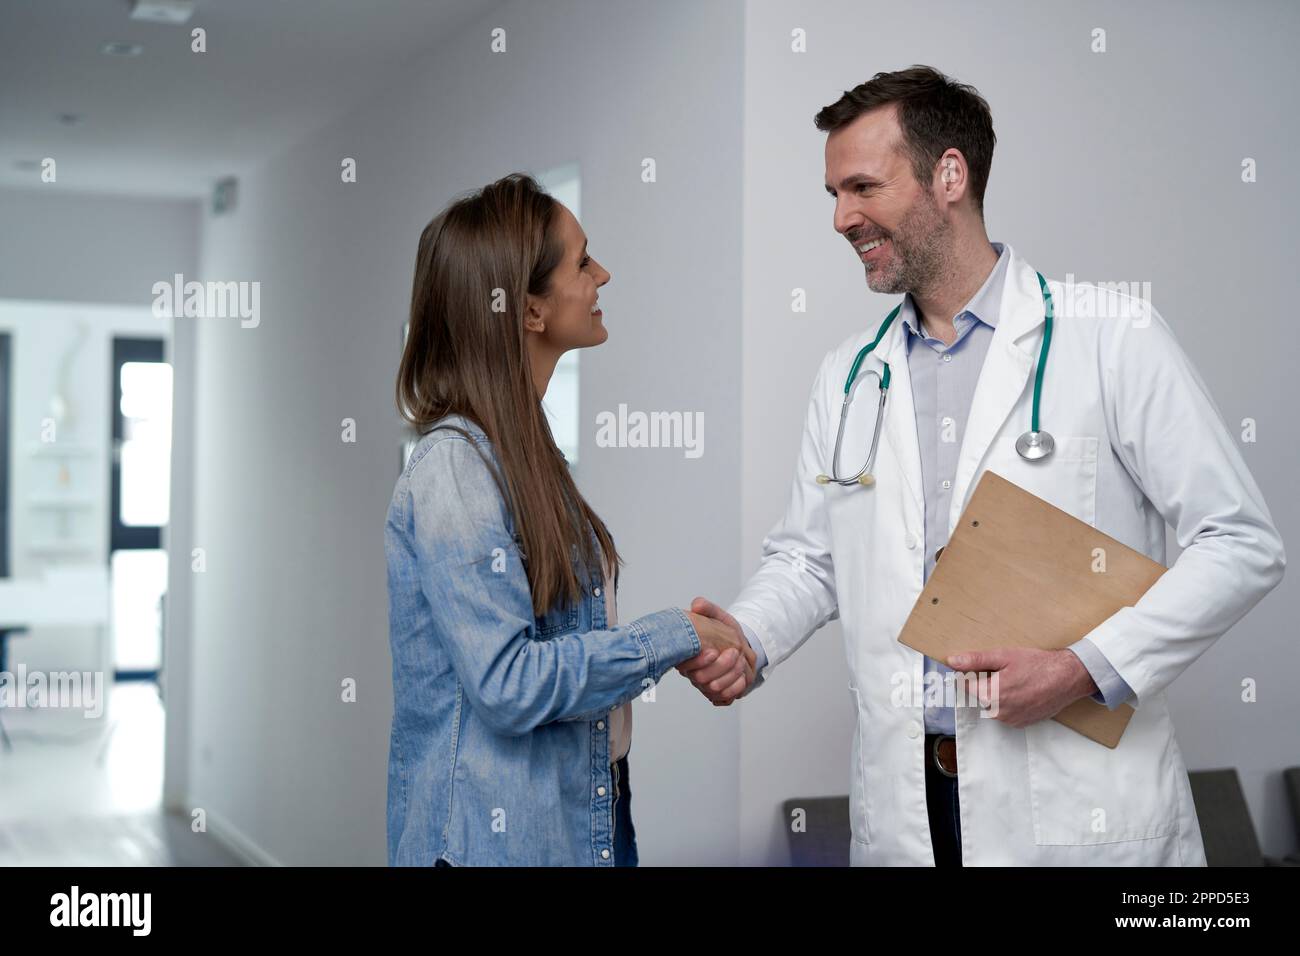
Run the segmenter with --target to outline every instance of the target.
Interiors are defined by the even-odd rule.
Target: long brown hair
[[[423,434],[444,416],[457,413],[477,423],[491,441],[501,467],[505,495],[522,544],[535,614],[540,615],[561,601],[577,604],[581,592],[574,559],[593,569],[601,558],[588,530],[594,531],[601,552],[617,569],[620,559],[607,528],[582,497],[556,445],[534,384],[526,344],[524,318],[528,294],[543,296],[550,292],[551,276],[565,252],[555,227],[558,203],[530,176],[515,172],[452,203],[424,228],[418,244],[407,338],[396,382],[397,407],[403,418]]]

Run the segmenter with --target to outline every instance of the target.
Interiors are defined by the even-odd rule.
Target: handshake
[[[744,695],[754,683],[756,655],[735,618],[720,607],[699,596],[692,603],[688,616],[702,646],[698,655],[676,665],[676,669],[690,680],[695,687],[716,706],[728,706],[737,698]]]

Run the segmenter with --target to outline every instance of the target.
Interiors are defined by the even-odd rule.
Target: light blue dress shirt
[[[960,449],[978,378],[998,320],[1009,257],[1002,243],[990,244],[1000,257],[982,286],[953,320],[956,337],[950,346],[921,330],[912,295],[906,293],[899,315],[906,330],[908,368],[913,395],[922,474],[925,552],[924,577],[927,582],[935,566],[935,555],[948,541],[947,519]],[[1081,660],[1100,690],[1092,698],[1114,709],[1132,695],[1132,691],[1093,642],[1084,637],[1068,648]],[[940,705],[925,707],[925,733],[955,734],[954,708]],[[926,656],[925,662],[927,688],[942,680],[946,689],[951,668]],[[756,653],[758,670],[766,666],[767,656],[756,636],[744,627],[746,637]]]

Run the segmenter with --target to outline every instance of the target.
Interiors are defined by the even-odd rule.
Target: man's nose
[[[834,227],[837,232],[843,235],[861,226],[863,220],[859,212],[843,203],[837,203],[834,218]]]

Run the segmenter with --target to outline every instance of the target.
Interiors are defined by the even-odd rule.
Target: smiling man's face
[[[848,240],[864,268],[870,290],[892,295],[927,288],[941,275],[952,226],[940,208],[934,192],[937,174],[923,187],[914,177],[911,162],[905,151],[895,106],[891,105],[867,112],[847,125],[828,134],[825,150],[826,190],[835,200],[834,229]]]

